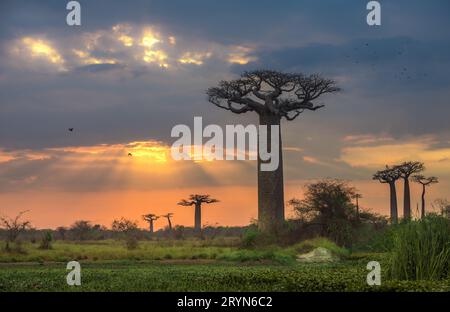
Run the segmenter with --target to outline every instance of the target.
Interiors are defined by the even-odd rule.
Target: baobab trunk
[[[356,198],[356,212],[358,222],[360,218],[359,204],[359,201],[357,196]]]
[[[390,214],[391,222],[392,224],[396,224],[398,222],[398,218],[397,199],[395,182],[391,183],[389,183],[390,189]]]
[[[411,218],[410,196],[410,189],[409,182],[409,178],[407,177],[408,178],[404,178],[404,209],[403,216],[405,220],[410,220]]]
[[[196,203],[195,206],[195,231],[200,232],[201,230],[201,203]]]
[[[422,199],[421,213],[421,217],[422,219],[425,218],[425,198],[426,186],[424,185],[422,185],[423,189],[422,190],[422,194],[421,201]]]
[[[171,231],[172,230],[172,226],[170,218],[169,217],[168,222],[169,230]]]
[[[271,126],[274,125],[279,126],[279,134],[278,138],[279,142],[278,146],[279,148],[279,160],[278,167],[272,171],[265,171],[261,170],[261,164],[269,161],[261,160],[259,149],[259,137],[258,140],[258,220],[258,226],[262,231],[273,232],[281,225],[284,220],[284,197],[283,174],[282,149],[281,132],[280,123],[281,119],[279,116],[268,114],[260,114],[259,117],[260,125],[267,125],[267,135],[266,139],[267,145],[267,151],[271,151]]]
[[[154,231],[153,222],[153,221],[150,221],[150,233],[154,234],[153,233]]]

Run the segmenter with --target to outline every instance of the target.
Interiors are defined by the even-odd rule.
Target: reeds
[[[422,220],[407,222],[397,227],[394,236],[394,244],[391,257],[389,275],[392,279],[405,280],[437,280],[445,278],[449,276],[450,256],[450,225],[449,220],[443,217],[435,215],[430,215]]]

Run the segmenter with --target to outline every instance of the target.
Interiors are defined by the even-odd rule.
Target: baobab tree
[[[154,221],[155,221],[160,217],[154,214],[147,214],[142,216],[145,221],[149,223],[149,229],[151,234],[153,234],[154,230]]]
[[[423,219],[425,216],[425,197],[426,187],[439,182],[437,177],[432,176],[430,177],[426,177],[422,175],[414,175],[413,177],[413,181],[422,185],[421,204],[422,204],[421,209],[421,218]]]
[[[287,121],[292,121],[305,111],[314,111],[325,106],[313,104],[316,100],[324,94],[339,91],[334,81],[330,79],[325,79],[316,74],[308,76],[298,73],[294,74],[268,70],[258,70],[243,73],[239,79],[227,81],[221,81],[217,87],[209,88],[207,92],[209,101],[218,107],[239,114],[250,112],[256,112],[259,117],[259,125],[267,126],[267,135],[265,141],[268,150],[271,150],[272,126],[280,126],[283,116]],[[262,158],[258,147],[258,225],[262,231],[273,231],[284,222],[284,195],[281,129],[278,130],[278,147],[279,159],[278,168],[272,171],[261,170],[261,164],[268,162]],[[257,138],[259,143],[261,138]]]
[[[396,166],[398,169],[401,177],[404,181],[404,207],[403,216],[405,220],[411,219],[410,191],[409,178],[413,174],[422,172],[425,168],[423,162],[412,161],[408,161],[410,162],[405,162],[400,165]]]
[[[169,232],[170,231],[172,231],[172,227],[171,218],[173,215],[173,213],[168,213],[165,215],[160,216],[163,217],[167,219],[168,223]]]
[[[351,197],[354,198],[356,201],[356,213],[358,221],[359,219],[359,212],[360,214],[359,205],[359,199],[361,199],[363,197],[362,194],[358,193],[356,193]]]
[[[394,224],[398,222],[398,215],[397,200],[396,187],[395,183],[400,177],[400,173],[397,167],[389,168],[391,167],[386,166],[386,169],[378,171],[373,175],[373,180],[377,180],[381,183],[385,183],[389,184],[390,192],[390,215],[391,223]]]
[[[182,199],[179,203],[178,201],[178,205],[185,206],[191,206],[195,205],[195,225],[194,227],[195,231],[200,232],[201,230],[201,207],[203,203],[207,204],[216,203],[220,201],[218,200],[210,197],[210,195],[191,194],[188,199]]]

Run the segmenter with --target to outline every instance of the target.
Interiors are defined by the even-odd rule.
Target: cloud
[[[52,68],[58,71],[66,71],[65,62],[63,57],[50,41],[43,39],[26,36],[12,42],[9,51],[10,56],[17,56],[20,61],[20,66],[30,66],[41,70],[46,67],[48,68]],[[43,63],[44,63],[44,66],[38,66]]]
[[[120,64],[125,69],[135,70],[152,66],[174,70],[188,64],[203,65],[207,60],[214,59],[230,64],[245,64],[256,60],[256,56],[250,56],[253,48],[237,45],[231,45],[227,46],[213,41],[198,40],[192,42],[166,32],[160,27],[154,25],[124,24],[116,24],[108,28],[52,40],[58,42],[59,49],[49,40],[39,35],[29,35],[16,39],[10,40],[9,59],[9,65],[25,70],[36,71],[42,70],[42,66],[37,66],[42,59],[57,71],[69,71],[83,66],[111,64]]]
[[[235,176],[239,173],[255,171],[256,161],[221,161],[220,169],[217,169],[217,162],[204,160],[188,161],[175,161],[171,158],[169,146],[161,142],[150,140],[132,142],[120,144],[102,144],[87,146],[68,146],[42,149],[38,151],[32,150],[0,150],[0,184],[2,192],[26,190],[30,188],[34,190],[80,192],[126,190],[144,190],[167,189],[189,185],[193,187],[198,186],[211,186],[236,185]],[[250,185],[255,181],[243,177],[238,184],[243,185]]]
[[[378,136],[371,134],[364,134],[362,135],[348,135],[343,138],[342,141],[345,142],[358,145],[363,144],[367,144],[383,142],[387,142],[395,140],[391,137],[387,136]]]
[[[373,169],[382,168],[386,165],[394,165],[402,162],[411,160],[424,162],[426,166],[439,174],[449,175],[450,171],[450,146],[435,148],[436,140],[431,137],[424,137],[426,138],[412,139],[405,141],[397,141],[390,143],[382,143],[378,145],[364,146],[354,146],[342,148],[342,152],[339,160],[344,162],[355,168],[364,168]]]

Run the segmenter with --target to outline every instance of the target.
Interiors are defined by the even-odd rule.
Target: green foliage
[[[125,240],[126,248],[129,250],[134,250],[138,248],[139,244],[139,243],[135,235],[128,235]]]
[[[173,230],[174,234],[174,238],[178,240],[181,240],[185,238],[185,227],[180,225],[176,225]]]
[[[394,245],[394,238],[396,230],[400,225],[390,225],[381,229],[377,229],[371,226],[364,226],[359,228],[356,232],[356,241],[352,247],[352,251],[384,252],[389,252],[393,249]]]
[[[272,262],[282,264],[295,263],[295,257],[291,254],[283,249],[272,246],[261,249],[253,250],[243,249],[237,250],[222,254],[218,258],[218,260],[234,261],[239,262]]]
[[[5,241],[5,244],[1,251],[4,253],[10,255],[8,254],[26,255],[27,253],[27,251],[23,248],[23,244],[21,240],[20,239],[16,239],[15,242],[10,242],[9,240]],[[12,256],[15,257],[15,256],[16,255]]]
[[[48,232],[45,232],[41,240],[39,247],[39,249],[43,249],[45,250],[52,249],[52,235],[50,231],[46,231]]]
[[[29,265],[25,266],[12,264],[0,271],[0,291],[183,291],[293,291],[297,292],[320,291],[331,291],[335,292],[348,291],[450,291],[449,280],[420,282],[412,281],[389,281],[382,278],[382,285],[375,287],[367,286],[365,278],[367,272],[365,265],[352,262],[345,262],[337,264],[274,265],[245,263],[238,266],[232,263],[202,263],[202,265],[190,263],[175,263],[122,261],[82,263],[83,271],[81,287],[70,287],[60,278],[68,273],[61,264]]]
[[[242,247],[245,248],[256,248],[258,247],[270,245],[275,243],[276,241],[276,236],[268,233],[259,231],[256,225],[251,225],[245,232],[242,237],[241,242]]]
[[[357,238],[359,228],[369,225],[378,228],[382,227],[386,225],[386,218],[370,211],[360,209],[358,213],[356,207],[352,202],[353,198],[362,196],[357,193],[355,188],[349,185],[346,181],[335,179],[325,179],[305,185],[305,190],[304,199],[299,200],[294,198],[288,202],[293,208],[299,219],[303,224],[303,232],[313,229],[319,230],[319,235],[327,237],[341,246],[351,247]]]
[[[230,252],[233,248],[224,246],[219,247],[217,244],[233,244],[236,242],[210,241],[206,240],[202,241],[198,240],[168,241],[139,241],[139,248],[133,249],[127,249],[126,242],[115,240],[103,240],[101,241],[85,241],[81,242],[59,241],[54,241],[50,250],[39,249],[37,246],[25,241],[21,246],[23,253],[0,251],[0,262],[6,263],[17,262],[37,262],[41,261],[50,262],[65,262],[73,260],[103,261],[118,260],[158,260],[170,257],[176,260],[197,258],[210,259],[215,259],[219,254]],[[10,248],[15,250],[15,244],[10,244]]]
[[[393,250],[390,265],[389,276],[394,279],[403,280],[438,280],[448,277],[450,268],[450,224],[449,220],[443,217],[435,215],[429,215],[425,219],[402,224],[395,230]]]

